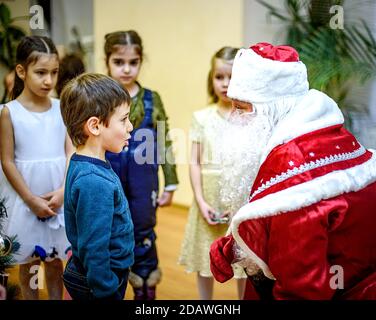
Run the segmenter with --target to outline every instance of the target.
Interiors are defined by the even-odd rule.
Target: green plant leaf
[[[11,20],[12,23],[16,21],[22,21],[30,19],[31,15],[24,15],[26,16],[21,16],[13,17]]]
[[[16,26],[9,26],[8,29],[8,33],[13,39],[14,40],[19,40],[26,35],[23,29],[20,28]]]
[[[283,23],[283,29],[277,34],[284,34],[286,43],[295,47],[298,51],[301,59],[307,67],[310,86],[323,91],[332,97],[342,109],[353,107],[351,103],[348,103],[348,95],[350,87],[357,83],[362,84],[376,76],[376,40],[365,20],[359,19],[355,22],[347,22],[344,30],[338,29],[334,30],[328,27],[330,16],[329,8],[333,5],[343,5],[346,0],[283,0],[285,10],[275,6],[266,0],[256,0],[268,10],[268,15],[273,16]],[[370,6],[374,1],[363,1],[355,6]]]
[[[3,3],[1,3],[0,6],[0,21],[4,29],[6,30],[7,26],[11,23],[11,15],[9,7]]]
[[[0,63],[6,66],[8,69],[14,67],[15,60],[16,48],[19,42],[26,34],[21,28],[12,24],[15,19],[11,19],[11,13],[9,9],[5,4],[1,3],[0,6],[0,37],[1,41],[0,52]]]

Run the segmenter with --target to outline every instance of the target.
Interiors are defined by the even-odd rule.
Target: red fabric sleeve
[[[210,250],[210,267],[214,277],[216,280],[222,283],[230,279],[234,276],[233,270],[231,264],[234,259],[234,255],[233,251],[234,239],[230,234],[229,236],[219,238],[212,243]]]
[[[330,272],[330,265],[328,259],[328,236],[333,225],[337,224],[339,220],[342,220],[347,208],[347,203],[342,197],[335,200],[322,201],[317,204],[308,207],[294,212],[283,213],[273,217],[270,226],[270,235],[268,244],[269,258],[269,266],[276,280],[273,290],[273,295],[275,299],[331,299],[335,291],[330,286],[330,281],[333,276]],[[336,221],[332,221],[334,216]]]

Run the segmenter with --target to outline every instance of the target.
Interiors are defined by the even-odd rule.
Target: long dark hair
[[[142,63],[143,59],[143,49],[142,40],[136,31],[132,30],[127,31],[118,31],[106,34],[105,37],[105,41],[104,50],[106,58],[106,65],[107,65],[111,54],[117,50],[118,46],[129,45],[133,45],[138,55],[139,55]]]
[[[16,57],[16,65],[21,64],[26,71],[29,65],[36,62],[39,58],[42,53],[53,54],[58,55],[57,49],[51,39],[47,37],[37,36],[25,36],[21,41],[17,48]],[[16,99],[22,92],[24,88],[24,84],[23,80],[19,78],[16,71],[14,85],[13,89],[11,93],[11,100]]]

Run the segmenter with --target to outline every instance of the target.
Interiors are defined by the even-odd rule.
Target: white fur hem
[[[279,124],[275,127],[271,137],[266,147],[264,148],[260,163],[263,163],[271,151],[277,146],[290,141],[298,137],[308,133],[335,125],[343,124],[344,118],[335,101],[323,93],[312,88],[299,102]]]
[[[300,95],[306,93],[309,87],[307,79],[307,70],[305,65],[301,61],[293,62],[282,62],[269,59],[262,57],[251,49],[240,49],[235,56],[232,71],[232,77],[228,89],[227,95],[231,98],[254,103],[264,103],[285,97],[287,92],[290,95]]]
[[[233,218],[230,227],[231,233],[238,244],[261,269],[268,278],[275,279],[266,263],[259,258],[247,245],[240,236],[238,230],[241,223],[247,220],[273,216],[284,213],[298,210],[316,203],[322,200],[332,198],[345,193],[358,191],[376,181],[376,159],[374,150],[370,150],[373,154],[370,160],[364,163],[345,170],[334,171],[325,175],[312,180],[266,196],[253,202],[251,202],[239,209]]]

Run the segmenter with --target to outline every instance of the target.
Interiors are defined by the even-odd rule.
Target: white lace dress
[[[36,195],[42,195],[60,188],[64,181],[66,161],[65,148],[66,129],[61,116],[59,99],[51,99],[52,104],[51,108],[44,112],[30,112],[15,99],[5,105],[9,108],[14,133],[15,145],[15,164],[31,192]],[[57,258],[65,259],[69,243],[66,237],[64,222],[63,208],[58,209],[58,215],[43,221],[35,215],[5,179],[3,172],[1,172],[0,196],[5,198],[8,216],[5,221],[4,232],[9,236],[16,236],[21,246],[20,251],[15,255],[16,263],[21,264],[28,263],[36,258],[48,261]]]
[[[202,148],[201,171],[202,187],[203,195],[207,203],[220,212],[224,212],[226,208],[223,205],[220,200],[220,189],[219,183],[223,170],[220,154],[223,147],[221,142],[227,122],[219,113],[217,105],[211,105],[201,111],[196,111],[193,115],[190,133],[190,140],[201,144]],[[186,272],[197,272],[204,277],[211,277],[209,253],[210,247],[214,240],[225,235],[228,228],[228,224],[209,225],[203,217],[195,200],[190,208],[186,227],[178,263],[185,267]],[[242,269],[235,269],[235,278],[244,278],[245,274]]]

